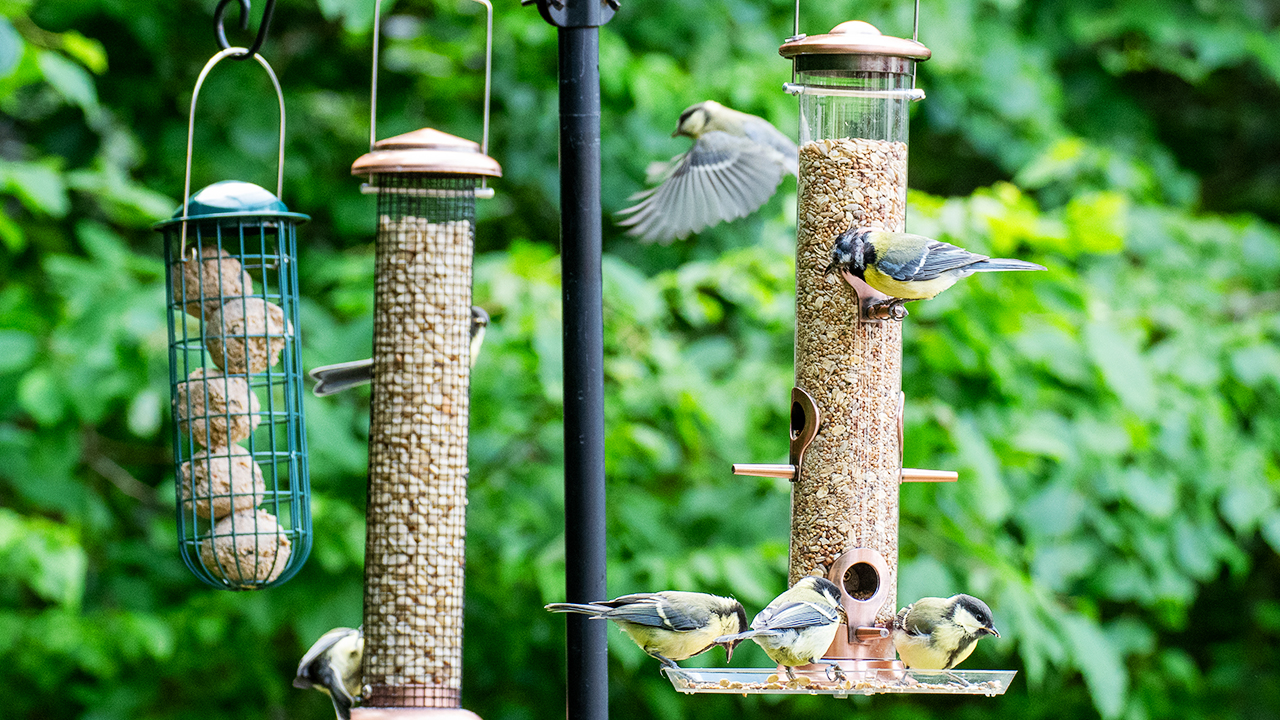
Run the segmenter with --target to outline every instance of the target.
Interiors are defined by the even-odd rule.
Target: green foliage
[[[1280,715],[1280,350],[1280,173],[1274,112],[1280,68],[1276,10],[1260,3],[924,1],[921,38],[935,53],[919,74],[929,96],[914,116],[909,227],[981,252],[1043,262],[1051,272],[974,277],[913,310],[905,330],[906,464],[959,469],[960,484],[903,488],[899,600],[969,591],[991,602],[1003,639],[984,641],[967,666],[1022,669],[1013,691],[1001,699],[880,698],[850,702],[895,720],[945,717],[1254,718]],[[309,564],[290,584],[263,594],[220,593],[197,586],[175,552],[162,262],[152,222],[171,213],[181,192],[191,85],[213,47],[208,9],[94,1],[0,4],[0,611],[4,718],[328,718],[327,700],[288,685],[297,657],[325,629],[360,622],[368,393],[308,400],[316,543]],[[782,461],[793,372],[793,184],[761,213],[670,247],[636,245],[606,223],[605,277],[610,589],[616,593],[673,586],[733,593],[755,610],[783,588],[790,495],[786,482],[728,476],[728,463]],[[562,713],[563,622],[540,609],[563,594],[561,355],[557,238],[555,30],[515,4],[495,10],[493,154],[505,165],[496,200],[481,202],[475,290],[494,320],[473,383],[465,701],[485,719],[524,718]],[[366,147],[370,2],[281,0],[266,53],[282,77],[289,112],[285,201],[316,219],[302,229],[303,358],[309,366],[366,356],[371,340],[373,208],[346,168]],[[710,96],[794,128],[795,103],[779,91],[789,69],[775,54],[794,6],[769,0],[682,3],[627,4],[601,35],[604,207],[616,211],[642,185],[646,166],[683,150],[668,134],[681,108]],[[429,126],[478,138],[483,56],[482,7],[409,1],[386,7],[378,136]],[[260,68],[227,61],[208,78],[196,123],[193,187],[231,177],[270,184],[279,118]],[[677,696],[634,645],[610,633],[614,714],[629,717],[814,715],[843,707],[836,700]],[[806,4],[802,29],[813,34],[857,16],[899,36],[910,31],[910,3]],[[764,654],[744,645],[738,665],[760,666]],[[691,662],[722,663],[718,650]]]

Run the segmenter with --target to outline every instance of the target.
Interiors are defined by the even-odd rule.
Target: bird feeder
[[[364,608],[364,693],[355,717],[475,716],[461,708],[462,645],[470,369],[470,340],[475,201],[485,178],[501,176],[501,167],[476,143],[429,128],[375,142],[352,166],[353,175],[369,177],[364,191],[377,194],[376,274]]]
[[[311,525],[299,336],[296,227],[309,216],[291,212],[279,198],[283,176],[284,104],[274,73],[261,55],[253,56],[269,73],[281,104],[280,149],[276,194],[249,182],[221,181],[190,195],[192,129],[199,90],[209,71],[221,60],[247,52],[232,47],[211,58],[198,79],[191,103],[184,201],[173,217],[154,226],[164,234],[173,430],[179,549],[186,566],[204,582],[225,589],[258,589],[283,583],[298,571],[310,552]]]
[[[786,693],[822,694],[933,693],[1002,694],[1014,674],[1006,671],[909,671],[896,658],[890,634],[897,607],[899,484],[906,481],[955,481],[955,473],[902,469],[902,324],[884,298],[856,278],[825,274],[835,237],[852,227],[875,226],[896,232],[904,229],[907,180],[908,106],[924,96],[914,85],[916,63],[930,58],[930,50],[916,41],[885,36],[866,22],[850,21],[823,35],[791,37],[779,51],[794,62],[795,80],[784,87],[800,101],[798,210],[797,214],[795,380],[791,401],[790,462],[785,465],[734,465],[735,474],[784,477],[793,481],[788,585],[808,575],[825,576],[840,588],[847,621],[820,663],[794,669],[801,679],[790,682],[776,669],[670,671],[674,685],[683,692]]]

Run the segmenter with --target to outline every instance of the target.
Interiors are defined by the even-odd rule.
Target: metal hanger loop
[[[487,14],[486,31],[486,48],[484,96],[481,153],[487,155],[488,151],[490,112],[491,80],[493,29],[493,7],[490,0],[471,0],[485,6]],[[370,120],[370,151],[372,151],[377,140],[376,129],[377,90],[380,38],[380,12],[381,0],[375,0],[373,35],[373,56],[371,85]]]
[[[277,77],[269,63],[259,54],[255,54],[247,48],[231,47],[220,51],[207,62],[197,79],[194,89],[189,112],[188,131],[183,197],[180,255],[185,252],[185,242],[187,230],[188,205],[190,194],[195,114],[200,90],[206,78],[215,65],[225,58],[242,59],[251,56],[265,69],[277,94],[280,116],[276,198],[282,197],[286,117],[282,89]]]

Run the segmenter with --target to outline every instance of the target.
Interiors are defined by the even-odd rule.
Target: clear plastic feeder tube
[[[822,419],[820,430],[806,451],[793,488],[789,579],[792,584],[805,575],[820,574],[841,585],[852,625],[888,625],[895,611],[898,556],[898,489],[901,465],[898,419],[901,391],[901,323],[896,321],[861,322],[859,295],[839,273],[826,274],[836,237],[850,228],[873,226],[899,232],[904,228],[907,172],[908,107],[912,97],[915,60],[928,56],[928,50],[913,41],[885,37],[867,23],[849,22],[836,27],[830,34],[803,38],[783,45],[781,53],[795,61],[796,81],[786,89],[798,97],[800,109],[795,385],[811,395]],[[893,658],[892,644],[885,640],[852,655],[867,658]],[[848,563],[846,552],[872,549],[875,563]]]

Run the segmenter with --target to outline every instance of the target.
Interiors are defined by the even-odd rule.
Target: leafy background
[[[1051,273],[974,278],[914,310],[906,328],[907,465],[959,469],[960,484],[903,489],[901,598],[969,591],[991,602],[1004,638],[982,643],[967,666],[1022,671],[1003,699],[882,698],[849,700],[677,696],[633,645],[611,632],[611,696],[617,717],[790,716],[871,710],[894,720],[939,717],[1280,718],[1280,138],[1280,7],[1268,2],[923,0],[921,38],[935,53],[919,74],[930,98],[914,109],[909,228],[985,252],[1045,263]],[[179,204],[191,85],[213,48],[210,2],[11,0],[0,4],[0,660],[4,718],[327,718],[327,700],[288,685],[298,656],[327,627],[359,623],[368,392],[308,402],[317,543],[307,567],[285,587],[255,595],[204,590],[179,563],[174,542],[162,261],[153,223]],[[789,492],[785,482],[727,477],[727,463],[783,459],[786,397],[792,380],[794,181],[757,215],[668,247],[636,245],[606,223],[605,249],[610,591],[679,587],[734,593],[754,610],[783,588]],[[473,385],[465,704],[490,720],[559,716],[563,711],[562,622],[540,608],[562,596],[561,379],[557,237],[555,30],[508,0],[495,11],[493,151],[507,173],[479,209],[476,296],[495,318]],[[366,149],[371,2],[281,0],[265,52],[282,77],[289,112],[285,201],[315,220],[302,228],[303,356],[308,366],[366,356],[371,344],[373,206],[347,168]],[[617,211],[642,184],[645,164],[683,149],[668,134],[681,108],[710,97],[794,129],[795,103],[779,90],[790,71],[775,49],[790,30],[792,6],[778,0],[629,0],[601,34],[604,207]],[[477,3],[388,2],[378,125],[380,137],[424,126],[479,137],[484,18]],[[264,77],[252,64],[223,63],[207,82],[196,124],[194,186],[232,177],[270,184],[277,118]],[[805,3],[802,29],[813,34],[858,17],[900,36],[911,29],[910,2]],[[764,656],[754,647],[734,664],[760,667]]]

